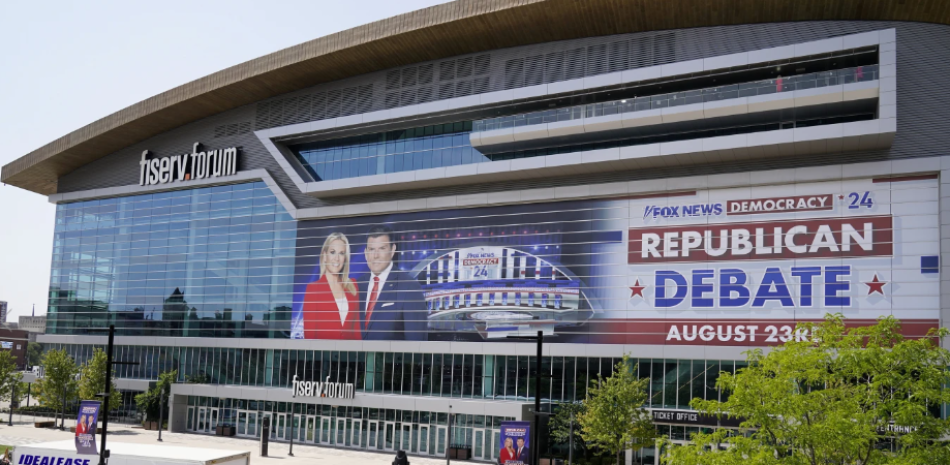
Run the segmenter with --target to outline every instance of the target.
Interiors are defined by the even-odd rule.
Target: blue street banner
[[[96,401],[85,400],[81,402],[78,414],[75,439],[76,449],[79,454],[94,455],[98,454],[95,437],[97,426],[97,420],[99,411],[101,407],[101,401]]]
[[[504,465],[525,465],[530,463],[530,430],[531,426],[530,422],[502,422],[500,428],[501,444],[499,460],[499,464]]]

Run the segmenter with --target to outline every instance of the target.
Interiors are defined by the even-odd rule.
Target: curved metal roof
[[[459,0],[403,14],[302,43],[228,68],[141,101],[73,131],[3,166],[0,181],[45,195],[56,193],[58,177],[112,152],[187,123],[263,99],[326,82],[418,62],[507,47],[586,37],[656,30],[799,20],[894,20],[950,24],[950,2],[939,0],[834,0],[691,0]]]

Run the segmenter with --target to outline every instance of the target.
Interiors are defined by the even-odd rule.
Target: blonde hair
[[[338,239],[344,243],[345,251],[345,261],[339,277],[340,282],[342,283],[345,290],[352,295],[356,295],[356,288],[349,279],[350,267],[350,248],[348,240],[346,236],[339,232],[334,232],[327,237],[322,247],[320,257],[320,278],[321,280],[326,272],[325,257],[329,245]]]

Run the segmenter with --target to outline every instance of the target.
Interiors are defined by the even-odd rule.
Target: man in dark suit
[[[525,440],[522,436],[517,439],[517,446],[516,451],[518,460],[526,464],[530,463],[529,462],[529,452],[527,447],[525,447]]]
[[[418,282],[407,273],[393,268],[393,260],[397,247],[392,229],[384,226],[375,226],[368,232],[366,248],[364,252],[370,273],[362,276],[358,280],[360,295],[360,320],[363,340],[427,340],[427,307],[423,292]]]

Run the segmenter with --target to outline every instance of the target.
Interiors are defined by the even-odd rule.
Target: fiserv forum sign
[[[330,376],[327,376],[325,381],[302,381],[298,380],[298,376],[294,375],[292,382],[292,397],[318,397],[348,399],[354,398],[355,392],[355,387],[354,383],[348,383],[330,382]]]
[[[163,184],[178,181],[183,181],[232,175],[237,172],[237,147],[204,151],[199,151],[200,143],[195,142],[191,153],[158,158],[148,158],[148,150],[143,151],[140,163],[140,185],[150,185]]]

